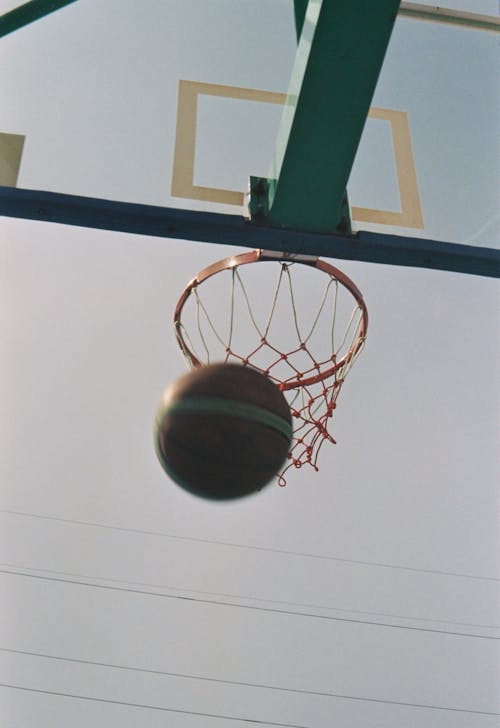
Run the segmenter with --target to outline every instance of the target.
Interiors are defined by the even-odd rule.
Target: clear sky
[[[338,444],[323,447],[318,472],[293,472],[285,489],[274,484],[255,497],[224,505],[204,502],[183,492],[165,476],[153,452],[152,421],[163,388],[186,370],[170,324],[181,288],[203,267],[240,249],[1,218],[0,227],[0,683],[0,728],[175,726],[189,728],[244,725],[370,728],[492,728],[498,724],[500,614],[498,608],[498,283],[488,278],[350,262],[333,262],[354,279],[369,304],[369,341],[341,392],[332,432]],[[258,5],[241,0],[80,1],[1,41],[0,132],[27,135],[18,185],[100,197],[239,213],[239,209],[170,195],[179,79],[285,93],[295,48],[292,2],[274,0]],[[407,112],[424,229],[365,224],[356,226],[498,247],[498,98],[492,64],[498,61],[498,35],[400,19],[373,105]],[[199,103],[194,183],[242,191],[249,173],[265,174],[280,114],[279,106],[202,96]],[[369,120],[353,174],[350,203],[370,208],[398,209],[398,188],[388,127]],[[449,2],[446,6],[496,15],[497,2]]]

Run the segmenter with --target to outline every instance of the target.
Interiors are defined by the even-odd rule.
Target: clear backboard
[[[0,179],[1,185],[131,203],[247,215],[249,177],[268,174],[297,45],[292,1],[268,0],[256,14],[254,2],[187,0],[183,2],[79,1],[3,37],[0,50],[3,69],[0,111]],[[499,247],[500,104],[497,69],[500,27],[497,17],[445,11],[425,14],[425,4],[402,3],[348,185],[353,229],[428,238],[440,241]],[[74,40],[84,27],[87,44]],[[0,9],[6,11],[20,3],[3,3]]]

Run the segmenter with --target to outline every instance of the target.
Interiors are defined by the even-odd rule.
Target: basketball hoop
[[[285,484],[284,474],[292,465],[299,468],[307,464],[318,470],[317,462],[320,449],[325,440],[336,443],[328,430],[342,385],[364,345],[368,320],[367,310],[361,293],[352,281],[334,266],[313,256],[283,254],[261,249],[217,261],[202,271],[186,286],[175,308],[174,323],[177,341],[189,365],[197,367],[218,361],[238,363],[254,368],[268,376],[285,393],[293,415],[294,433],[288,464],[279,476],[280,486]],[[259,276],[248,277],[253,263],[268,263],[265,277],[259,265]],[[314,278],[305,280],[305,270]]]

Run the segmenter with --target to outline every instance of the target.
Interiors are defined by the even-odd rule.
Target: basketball
[[[173,480],[187,491],[204,498],[219,500],[236,499],[260,490],[274,478],[286,460],[292,440],[292,420],[289,406],[282,392],[268,377],[254,369],[236,364],[218,363],[197,368],[182,377],[165,391],[156,416],[154,432],[156,452],[164,469]]]

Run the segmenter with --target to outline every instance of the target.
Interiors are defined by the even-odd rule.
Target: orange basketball
[[[173,480],[188,491],[202,497],[221,500],[238,498],[259,490],[271,481],[283,465],[289,452],[292,435],[292,420],[289,406],[282,392],[268,377],[250,367],[220,363],[197,368],[181,378],[165,391],[155,421],[155,440],[156,452],[163,467]]]

